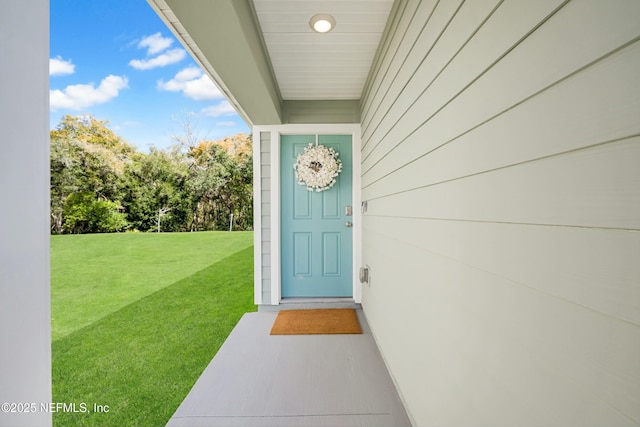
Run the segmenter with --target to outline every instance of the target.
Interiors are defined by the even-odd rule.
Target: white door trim
[[[260,131],[256,132],[255,127],[252,134],[253,156],[253,210],[254,214],[253,219],[254,239],[254,304],[259,305],[263,304],[262,291],[263,281],[262,248],[262,199],[261,146],[262,143]]]
[[[361,145],[360,124],[323,124],[309,125],[292,124],[288,125],[264,126],[253,126],[254,144],[256,138],[260,140],[260,132],[270,132],[270,198],[271,216],[270,220],[271,280],[271,301],[262,301],[262,283],[255,285],[255,290],[261,294],[255,297],[256,304],[264,304],[279,305],[281,298],[280,225],[281,221],[280,204],[280,136],[290,134],[315,134],[324,135],[328,134],[351,135],[352,139],[353,178],[352,184],[353,222],[353,250],[352,259],[353,263],[352,282],[353,298],[356,303],[361,303],[361,287],[359,281],[359,268],[361,264],[361,229],[361,154],[360,149]],[[260,253],[260,257],[254,257],[254,271],[260,271],[260,282],[262,282],[262,265],[261,258],[262,247],[254,253]],[[254,185],[254,197],[259,190],[261,177],[260,171],[254,167],[254,180],[258,185]],[[262,230],[254,230],[254,244],[260,247]],[[261,205],[255,204],[258,210],[254,210],[254,219],[261,216]]]

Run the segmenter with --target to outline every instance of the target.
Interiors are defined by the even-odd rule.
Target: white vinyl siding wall
[[[271,171],[270,154],[271,132],[259,132],[260,136],[260,177],[261,207],[260,212],[256,212],[261,216],[261,249],[260,253],[261,265],[261,282],[262,304],[270,304],[271,296],[271,213],[270,205],[271,195],[270,189],[271,183],[270,175]]]
[[[488,425],[640,425],[640,24],[640,2],[619,0],[527,1],[470,0],[424,1],[407,0],[396,5],[362,98],[362,198],[369,206],[363,217],[363,263],[371,266],[371,284],[364,286],[361,304],[414,423],[437,426]]]

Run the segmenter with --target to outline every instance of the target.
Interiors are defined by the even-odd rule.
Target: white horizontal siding
[[[552,37],[535,32],[488,70],[476,69],[483,74],[479,77],[465,76],[473,67],[466,61],[451,70],[452,77],[447,73],[440,74],[441,85],[434,83],[418,98],[414,99],[422,82],[429,82],[428,76],[417,74],[400,98],[395,101],[396,109],[389,113],[373,135],[368,132],[367,145],[363,151],[363,184],[365,185],[399,166],[397,158],[411,159],[424,154],[464,134],[510,110],[516,105],[529,101],[541,91],[564,91],[563,85],[572,83],[577,79],[577,86],[584,92],[584,86],[591,89],[584,94],[572,94],[575,104],[589,101],[594,95],[606,97],[609,89],[619,92],[625,88],[616,88],[612,77],[629,78],[638,55],[637,46],[633,45],[610,57],[612,51],[636,38],[637,26],[632,14],[639,11],[629,11],[631,22],[619,24],[620,34],[602,25],[597,26],[598,19],[585,23],[586,18],[571,19],[563,14],[562,19],[551,19],[546,23],[555,33],[571,31],[570,38],[584,40],[579,49],[554,42]],[[582,13],[602,5],[599,16],[611,16],[611,7],[596,0],[594,5],[577,2],[586,9],[578,11]],[[572,74],[598,60],[598,67],[589,66],[585,73]],[[473,58],[484,49],[471,45]],[[553,44],[553,54],[544,48]],[[637,88],[629,86],[625,89],[638,92]],[[498,38],[496,29],[489,33]],[[378,165],[383,156],[385,160],[384,165]],[[487,44],[492,45],[496,40],[491,38]],[[581,80],[590,78],[595,79],[587,83]],[[601,85],[593,86],[594,80]],[[562,8],[553,18],[562,13]],[[478,36],[486,34],[479,31]]]
[[[270,174],[270,152],[271,136],[270,132],[260,132],[260,138],[261,144],[260,155],[261,159],[260,163],[261,171],[261,211],[255,214],[261,215],[261,262],[262,304],[269,304],[271,300],[271,263],[270,259],[271,235],[271,209],[270,202],[271,198],[270,187],[271,183]]]
[[[392,240],[451,259],[477,269],[489,272],[518,284],[553,296],[631,323],[640,324],[640,273],[634,266],[640,258],[640,246],[634,233],[623,231],[611,232],[595,228],[589,229],[570,227],[538,226],[523,226],[519,224],[489,223],[478,223],[470,221],[369,217],[366,227],[386,241]]]
[[[415,143],[408,147],[398,147],[398,153],[402,152],[406,155],[394,163],[392,155],[387,156],[385,163],[378,168],[378,177],[371,176],[365,186],[369,199],[384,196],[383,186],[392,187],[396,192],[416,188],[409,178],[418,173],[423,174],[422,185],[436,183],[524,162],[616,140],[640,133],[640,124],[637,119],[637,111],[633,107],[640,95],[640,87],[610,84],[599,90],[598,102],[592,102],[593,92],[604,81],[624,81],[632,78],[636,74],[633,65],[640,53],[640,47],[636,44],[602,61],[598,67],[592,67],[582,73],[555,86],[520,104],[518,109],[509,109],[482,125],[456,136],[445,134],[443,138],[439,132],[449,132],[436,126],[431,133],[425,129],[416,133]],[[385,185],[379,185],[377,181],[383,178]],[[595,88],[585,92],[584,86]],[[489,151],[492,156],[483,156]]]
[[[516,2],[492,0],[435,2],[409,0],[396,7],[362,98],[362,196],[369,208],[363,219],[363,263],[371,266],[371,284],[363,289],[363,307],[415,425],[640,425],[640,263],[640,74],[640,2],[602,2],[598,0]]]
[[[431,1],[408,0],[410,1],[396,2],[389,21],[387,25],[387,37],[383,38],[378,48],[378,53],[375,59],[366,84],[363,93],[363,111],[371,113],[371,101],[376,98],[377,92],[384,86],[380,83],[386,80],[388,75],[395,74],[390,70],[390,66],[396,64],[399,68],[403,63],[406,56],[404,49],[409,49],[409,46],[401,43],[405,37],[412,37],[407,32],[413,27],[409,24],[414,21],[416,8],[419,5],[428,5],[434,2]],[[362,130],[366,130],[365,122]],[[419,16],[416,20],[420,20]]]
[[[631,229],[640,229],[640,176],[638,172],[640,155],[640,136],[620,141],[509,167],[423,187],[379,198],[368,203],[371,212],[383,216],[400,216],[517,223]],[[602,174],[605,165],[617,165]],[[410,208],[403,212],[398,212],[398,206]]]
[[[371,289],[363,300],[368,319],[385,316],[386,328],[380,325],[376,334],[417,425],[537,425],[634,426],[640,405],[637,373],[640,368],[640,343],[637,325],[531,287],[500,275],[502,268],[495,272],[469,263],[464,254],[458,259],[398,240],[395,236],[415,233],[414,225],[399,227],[395,224],[385,229],[391,236],[381,235],[367,225],[367,262],[371,264],[374,274]],[[502,263],[490,240],[481,249],[494,258],[494,265]],[[457,244],[479,239],[478,231],[473,231]],[[475,252],[477,247],[461,248],[457,252]],[[580,274],[561,267],[560,274]],[[385,264],[393,264],[393,269],[380,268]],[[450,228],[434,225],[446,233]],[[402,337],[404,328],[411,337]],[[507,230],[490,231],[507,234]]]

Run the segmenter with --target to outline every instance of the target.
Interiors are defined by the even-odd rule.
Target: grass
[[[168,234],[131,234],[75,236],[52,236],[52,310],[54,314],[53,369],[53,402],[76,403],[77,409],[86,405],[88,412],[54,412],[54,426],[164,426],[242,315],[255,309],[253,302],[253,253],[251,233],[200,233]],[[94,404],[109,406],[108,413],[92,413]],[[69,276],[78,273],[83,279],[74,277],[71,284],[63,280],[65,268]],[[109,276],[112,281],[92,280],[92,276]],[[85,297],[95,310],[82,308]],[[78,296],[73,298],[74,285]],[[68,306],[74,314],[66,313]],[[74,323],[75,315],[80,325]]]
[[[143,233],[51,236],[51,257],[52,339],[56,340],[88,325],[142,298],[221,260],[228,255],[251,245],[253,236],[252,232],[201,232],[197,233]]]

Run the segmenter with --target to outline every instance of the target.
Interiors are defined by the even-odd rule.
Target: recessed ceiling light
[[[335,24],[335,19],[331,15],[325,14],[317,14],[312,17],[309,23],[313,30],[319,33],[325,33],[330,31],[334,28]]]

